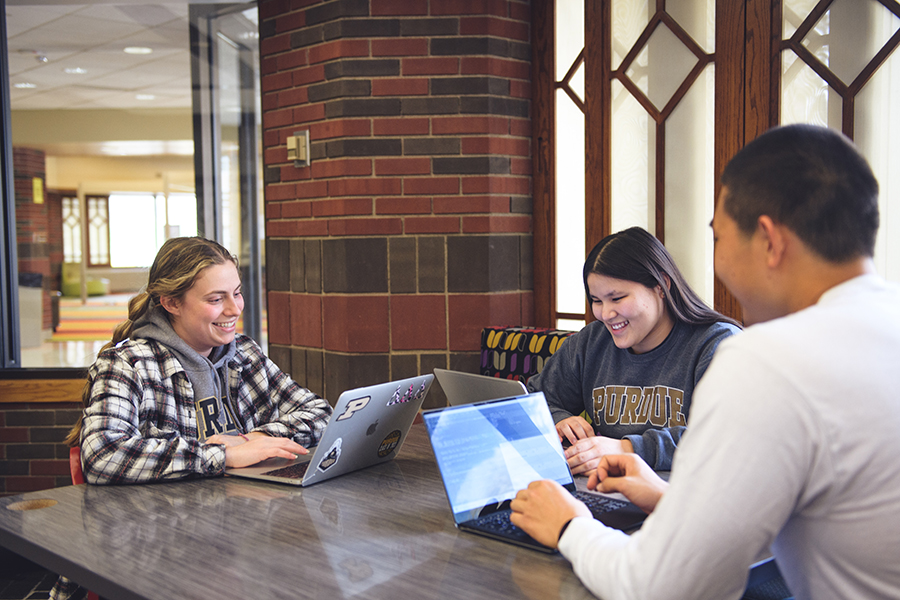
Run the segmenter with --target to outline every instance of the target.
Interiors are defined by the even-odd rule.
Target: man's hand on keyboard
[[[550,480],[533,481],[526,489],[520,490],[512,501],[510,507],[513,512],[510,517],[511,521],[539,542],[556,549],[562,527],[574,517],[581,516],[592,517],[590,510],[581,502],[575,498],[559,484]]]
[[[667,488],[669,484],[662,479],[637,454],[623,454],[621,455],[607,455],[602,457],[596,470],[590,474],[587,487],[598,492],[611,493],[615,492],[622,493],[633,503],[649,514],[653,510]]]

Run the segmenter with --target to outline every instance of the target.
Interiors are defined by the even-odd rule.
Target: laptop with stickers
[[[527,394],[526,386],[516,379],[506,379],[457,371],[435,368],[434,373],[451,406],[478,402]]]
[[[647,515],[631,502],[584,491],[577,491],[543,393],[539,393],[466,405],[424,411],[423,416],[456,526],[462,530],[546,552],[555,551],[541,544],[510,522],[509,501],[532,481],[550,478],[558,482],[586,504],[596,518],[608,526],[622,530],[638,528]]]
[[[226,469],[226,475],[306,486],[393,459],[399,451],[434,379],[432,374],[419,376],[345,391],[339,398],[329,421],[317,446],[295,460],[272,458],[249,467]]]

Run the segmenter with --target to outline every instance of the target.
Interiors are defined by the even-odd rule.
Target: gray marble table
[[[415,425],[396,460],[306,488],[227,478],[127,486],[72,486],[0,499],[0,544],[111,599],[174,600],[340,598],[541,598],[591,598],[564,559],[458,531],[453,523],[424,427]]]

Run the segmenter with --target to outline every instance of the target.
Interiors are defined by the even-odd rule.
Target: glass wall
[[[169,237],[201,234],[218,239],[238,256],[262,256],[261,228],[249,246],[242,235],[241,194],[233,185],[220,188],[227,202],[224,213],[232,227],[207,233],[198,217],[191,40],[191,5],[214,3],[178,1],[152,4],[125,1],[7,0],[5,45],[9,76],[10,116],[13,176],[17,183],[14,192],[16,243],[11,245],[19,275],[19,314],[20,346],[5,366],[38,367],[82,367],[92,362],[99,347],[110,338],[113,327],[125,317],[127,302],[146,282],[148,268],[161,244]],[[212,176],[228,184],[248,180],[257,191],[261,185],[256,161],[238,161],[240,145],[228,137],[221,139],[223,161]],[[242,48],[249,48],[253,68],[258,36],[255,5],[215,5],[216,10],[236,12],[242,17]],[[209,113],[226,124],[241,120],[241,113],[223,115],[231,108],[217,104]],[[223,77],[220,82],[233,94],[245,93],[248,83]],[[250,95],[258,98],[258,71],[250,70]],[[220,48],[225,61],[233,64],[235,49]],[[258,212],[258,195],[254,193],[252,210]]]

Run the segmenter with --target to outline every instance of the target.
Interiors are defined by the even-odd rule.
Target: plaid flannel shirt
[[[225,446],[215,444],[205,445],[198,440],[198,428],[192,387],[182,366],[171,351],[155,340],[139,339],[126,341],[101,353],[88,372],[92,382],[90,403],[85,409],[81,439],[83,468],[86,482],[96,484],[120,484],[192,477],[222,475],[225,464]],[[259,431],[273,436],[288,437],[307,447],[317,443],[332,411],[331,406],[323,399],[297,384],[264,355],[258,345],[247,336],[237,335],[236,354],[229,363],[228,380],[238,428],[246,432]]]

